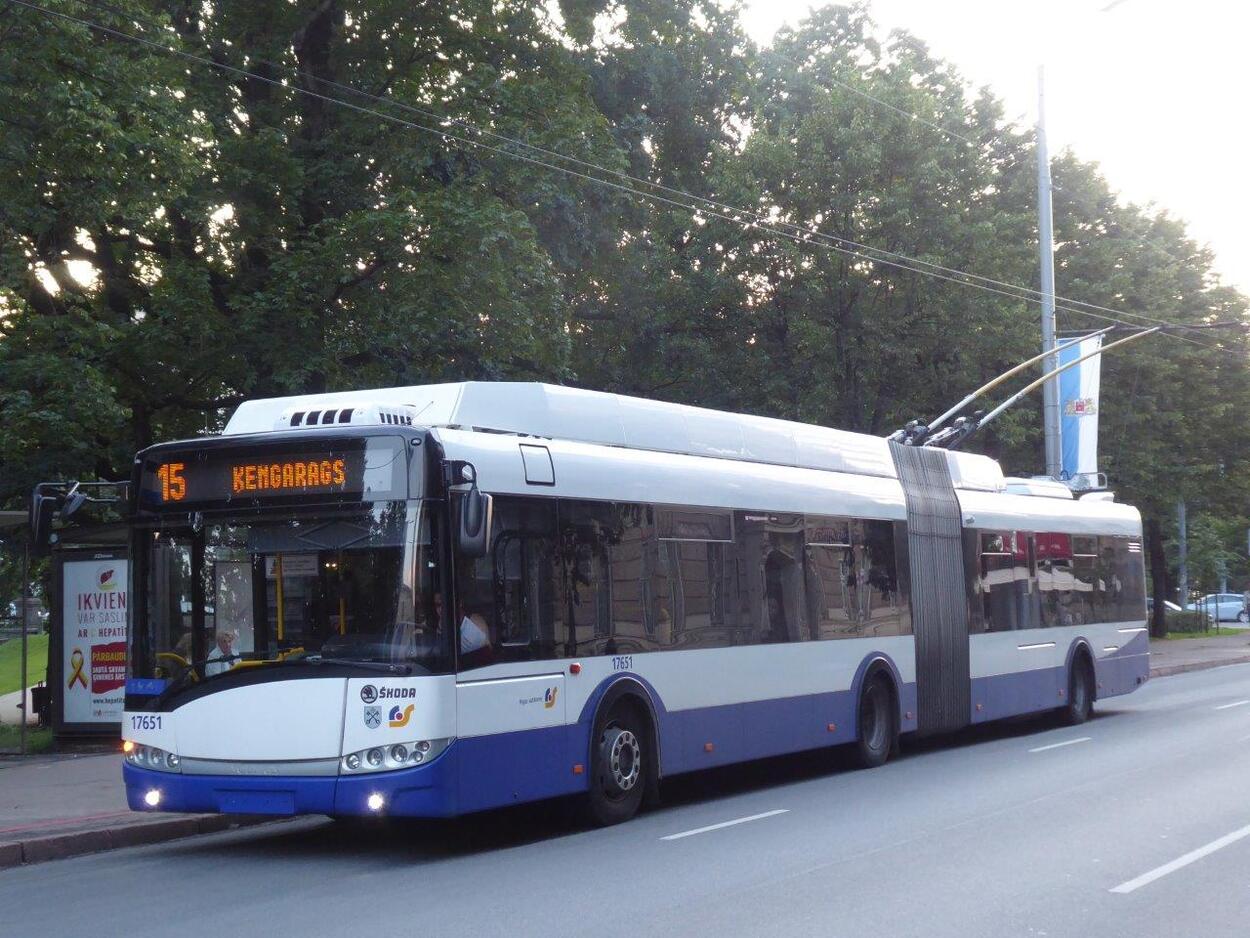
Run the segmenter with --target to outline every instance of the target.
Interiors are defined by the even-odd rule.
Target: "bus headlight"
[[[385,748],[375,747],[350,753],[344,756],[341,762],[341,774],[359,774],[408,768],[431,760],[441,753],[452,742],[453,738],[410,741],[391,745]]]
[[[180,758],[177,754],[154,747],[140,744],[131,744],[125,755],[126,762],[135,766],[159,771],[176,773],[180,772]]]

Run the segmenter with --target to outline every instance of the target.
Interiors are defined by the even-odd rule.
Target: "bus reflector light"
[[[581,673],[581,665],[577,662],[570,664],[569,669],[570,674],[576,675]]]
[[[580,775],[584,773],[584,764],[574,764],[572,768],[573,774]]]
[[[704,747],[704,752],[710,753],[714,751],[714,744],[711,742],[705,742]]]
[[[836,723],[827,723],[827,732],[836,732]]]

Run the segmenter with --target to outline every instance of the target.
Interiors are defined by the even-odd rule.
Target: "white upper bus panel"
[[[308,425],[309,414],[341,413],[351,409],[350,425],[384,421],[379,415],[398,411],[420,426],[487,430],[659,452],[712,457],[889,478],[897,478],[887,442],[883,438],[794,422],[725,412],[540,383],[468,382],[335,393],[250,401],[239,406],[224,430],[227,435],[262,432]],[[984,491],[1001,491],[1005,485],[998,463],[984,456],[957,452],[948,454],[956,487]]]
[[[1072,500],[1073,496],[1072,490],[1062,482],[1050,479],[1040,478],[1025,478],[1009,477],[1005,479],[1007,493]]]

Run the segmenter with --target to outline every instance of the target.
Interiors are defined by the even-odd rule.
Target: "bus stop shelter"
[[[20,662],[16,709],[18,737],[17,753],[27,753],[29,715],[35,710],[48,717],[57,737],[117,735],[120,729],[121,696],[125,671],[125,591],[128,585],[125,524],[121,523],[73,523],[59,529],[50,553],[49,590],[44,602],[50,611],[46,686],[33,688],[29,686],[46,675],[30,673],[29,636],[41,632],[43,624],[35,615],[32,562],[34,554],[28,511],[0,510],[0,543],[22,562],[22,586],[19,617]],[[116,623],[81,622],[71,594],[75,590],[109,590],[122,594]]]

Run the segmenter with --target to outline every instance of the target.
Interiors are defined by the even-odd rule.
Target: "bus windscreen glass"
[[[313,499],[351,502],[402,499],[407,496],[405,448],[403,439],[390,436],[311,441],[299,441],[238,448],[218,445],[164,450],[144,457],[139,494],[140,507],[149,510],[181,510],[231,506],[298,503]]]

